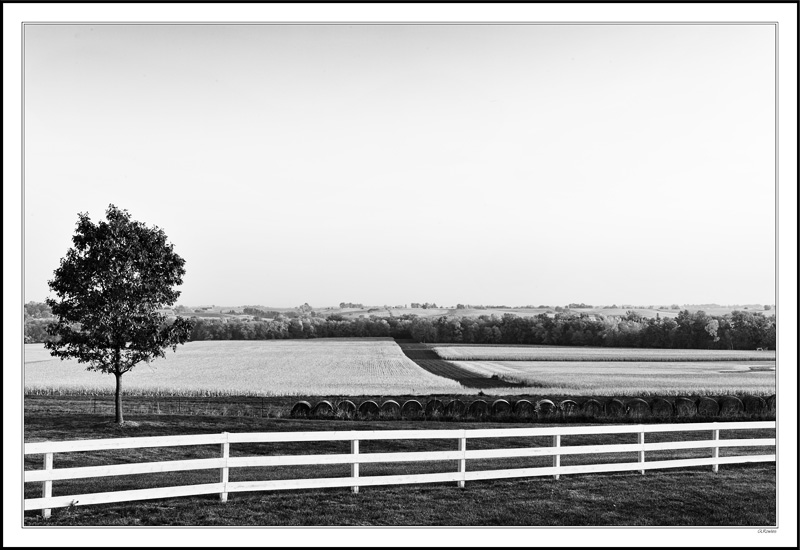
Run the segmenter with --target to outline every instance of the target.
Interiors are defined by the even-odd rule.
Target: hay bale
[[[692,400],[685,397],[677,397],[675,401],[674,405],[677,417],[693,417],[698,414],[698,409],[696,403]]]
[[[492,402],[490,409],[492,416],[499,417],[503,417],[511,415],[512,409],[511,405],[506,399],[497,399]]]
[[[542,399],[537,401],[535,407],[535,411],[538,418],[551,418],[557,415],[558,410],[554,402],[548,399]]]
[[[326,418],[334,416],[335,410],[332,404],[328,400],[324,400],[319,402],[315,405],[311,411],[311,416],[323,418]]]
[[[455,399],[448,402],[445,406],[444,410],[444,414],[449,417],[460,417],[464,415],[467,407],[463,401]]]
[[[716,417],[719,413],[719,406],[718,402],[714,399],[709,397],[701,397],[697,403],[697,415],[705,417]]]
[[[372,418],[377,417],[380,413],[380,407],[374,400],[368,400],[361,403],[358,408],[358,416],[361,418]]]
[[[391,419],[395,419],[400,418],[401,414],[401,409],[400,405],[397,401],[393,400],[387,400],[383,402],[380,408],[380,416]]]
[[[765,401],[766,407],[766,412],[770,414],[775,414],[776,410],[776,395],[773,395],[768,397]]]
[[[720,407],[719,411],[719,415],[725,417],[735,416],[741,414],[744,409],[744,405],[740,399],[734,396],[726,396],[721,398],[719,402]]]
[[[411,399],[404,402],[401,408],[401,417],[405,419],[413,419],[422,416],[423,411],[423,407],[419,401]]]
[[[444,410],[444,406],[443,402],[435,398],[428,401],[425,406],[425,416],[429,418],[438,417],[442,416]]]
[[[349,400],[342,400],[337,403],[336,412],[337,416],[345,418],[352,418],[355,416],[357,409],[355,403]]]
[[[651,409],[649,404],[644,399],[638,398],[634,398],[629,400],[626,406],[626,415],[632,418],[648,418],[651,414]]]
[[[488,413],[488,405],[486,401],[478,399],[472,402],[469,406],[467,410],[467,414],[472,417],[479,418],[485,417]]]
[[[626,408],[624,404],[618,399],[614,398],[606,403],[605,408],[605,414],[610,417],[623,417],[626,413]]]
[[[604,409],[601,403],[594,399],[590,399],[583,403],[581,408],[581,412],[584,416],[592,418],[601,417],[604,413]]]
[[[674,408],[672,403],[665,399],[661,398],[656,398],[650,403],[650,408],[653,416],[658,417],[670,417],[674,416]]]
[[[578,404],[573,400],[569,399],[565,399],[559,403],[559,408],[563,416],[568,417],[576,416],[580,413],[580,408]]]
[[[747,396],[743,399],[744,409],[747,414],[756,416],[761,415],[765,412],[767,407],[766,402],[763,398],[756,396]]]
[[[516,417],[520,418],[524,418],[528,419],[533,417],[535,413],[535,409],[533,403],[526,399],[522,399],[516,401],[513,406],[513,413]]]
[[[308,417],[311,410],[311,404],[306,401],[298,401],[292,408],[290,414],[291,417],[299,418],[303,418]]]

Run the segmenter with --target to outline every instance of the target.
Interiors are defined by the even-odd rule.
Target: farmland
[[[396,344],[394,340],[375,338],[260,341],[222,341],[190,342],[151,364],[141,364],[123,377],[123,390],[126,395],[197,396],[273,396],[458,395],[484,393],[491,395],[520,395],[529,393],[578,396],[641,395],[702,395],[741,394],[766,395],[775,393],[775,352],[507,346],[439,346],[411,343]],[[30,394],[110,395],[114,390],[114,377],[85,370],[77,361],[59,361],[39,344],[25,345],[25,393]]]
[[[711,395],[734,394],[744,392],[754,395],[766,395],[776,393],[774,362],[707,362],[691,361],[687,362],[571,361],[454,361],[455,365],[478,376],[490,377],[494,376],[507,382],[536,388],[537,392],[560,395],[583,396],[624,395],[628,396],[669,395]]]
[[[339,395],[464,393],[464,388],[456,381],[428,373],[406,357],[392,339],[318,339],[319,340],[189,342],[174,353],[167,351],[166,358],[138,366],[123,377],[123,391],[127,394],[195,395]],[[88,371],[76,361],[60,361],[54,358],[39,344],[27,344],[25,348],[25,370],[24,385],[26,393],[114,393],[114,377]]]
[[[736,351],[714,350],[670,349],[608,348],[595,348],[540,346],[432,346],[433,351],[442,359],[456,361],[564,361],[655,362],[659,361],[676,362],[747,361],[775,361],[775,351]]]

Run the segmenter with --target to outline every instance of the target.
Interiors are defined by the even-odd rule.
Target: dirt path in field
[[[490,388],[524,387],[526,384],[508,382],[504,380],[482,376],[458,366],[458,365],[442,359],[425,344],[421,344],[411,341],[395,340],[398,345],[407,357],[429,373],[454,380],[469,388],[483,389]]]

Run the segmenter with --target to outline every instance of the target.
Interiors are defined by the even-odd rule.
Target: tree
[[[115,423],[123,423],[121,377],[138,363],[165,356],[164,350],[170,346],[174,351],[190,337],[192,324],[189,319],[178,317],[170,322],[158,309],[173,305],[181,293],[173,288],[179,286],[185,273],[184,260],[174,252],[163,230],[157,227],[149,228],[142,223],[132,220],[128,212],[109,204],[106,214],[107,220],[93,224],[86,213],[80,213],[73,244],[48,283],[57,298],[46,301],[57,321],[48,325],[48,334],[56,338],[44,344],[51,354],[61,359],[74,358],[87,365],[87,369],[115,375],[116,381],[115,404]]]

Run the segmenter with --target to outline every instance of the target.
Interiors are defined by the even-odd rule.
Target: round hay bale
[[[697,415],[705,417],[716,417],[719,413],[719,406],[718,402],[714,399],[709,397],[701,397],[697,403]]]
[[[651,415],[650,405],[644,399],[638,398],[634,398],[629,400],[626,406],[626,415],[632,418],[645,418]]]
[[[404,402],[401,408],[401,417],[405,419],[410,419],[417,418],[421,416],[423,412],[423,408],[420,402],[413,399],[411,399]]]
[[[565,399],[559,403],[559,408],[564,416],[567,417],[577,416],[580,412],[580,408],[578,404],[573,400],[569,399]]]
[[[535,407],[536,414],[538,418],[549,418],[554,416],[557,414],[558,410],[554,402],[548,399],[542,399],[537,401]]]
[[[513,413],[516,417],[521,418],[532,418],[535,413],[534,405],[529,400],[525,399],[521,399],[516,401],[513,406]]]
[[[357,409],[356,404],[349,400],[342,400],[337,403],[336,412],[337,416],[345,418],[353,418],[356,414]]]
[[[607,402],[605,406],[605,412],[607,416],[614,417],[619,417],[624,416],[626,412],[626,408],[624,404],[618,399],[614,398]]]
[[[362,418],[372,418],[377,417],[380,413],[380,408],[376,401],[368,400],[361,403],[358,408],[358,416]]]
[[[291,417],[299,418],[304,417],[308,417],[311,410],[311,404],[306,401],[298,401],[292,408],[290,414]]]
[[[691,417],[695,416],[698,412],[697,405],[693,400],[683,397],[677,397],[675,401],[674,405],[677,417]]]
[[[425,406],[425,416],[429,418],[442,416],[444,410],[444,406],[443,402],[435,398],[428,401]]]
[[[658,417],[670,417],[674,416],[674,411],[673,404],[667,400],[662,398],[655,398],[650,405],[651,411],[653,416]]]
[[[386,418],[395,419],[400,418],[401,414],[401,409],[400,405],[397,401],[393,400],[386,400],[381,406],[381,410],[380,415]]]
[[[756,416],[763,414],[766,410],[766,402],[763,398],[756,396],[748,396],[743,399],[744,409],[747,414]]]
[[[740,399],[734,396],[726,396],[721,398],[719,403],[720,407],[719,412],[719,416],[727,417],[739,415],[744,409],[744,405]]]
[[[594,399],[590,399],[584,402],[581,408],[581,412],[584,416],[593,418],[602,416],[604,414],[604,410],[602,404],[598,401]]]
[[[335,410],[332,404],[328,400],[324,400],[319,402],[315,405],[311,411],[311,415],[315,417],[330,417],[334,416],[334,412]]]
[[[486,401],[482,400],[474,400],[469,406],[467,410],[467,414],[472,417],[478,418],[485,417],[488,413],[488,405]]]
[[[464,402],[457,399],[455,399],[448,402],[445,406],[444,410],[444,414],[449,417],[458,417],[463,416],[466,411],[466,406]]]
[[[776,411],[776,395],[773,395],[768,397],[765,401],[766,407],[766,412],[770,414],[774,414]]]
[[[511,415],[512,409],[511,405],[506,399],[497,399],[492,402],[491,407],[491,412],[492,416],[499,417],[503,417]]]

